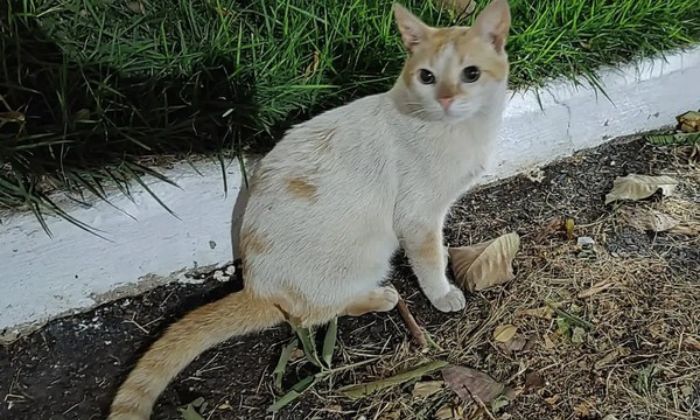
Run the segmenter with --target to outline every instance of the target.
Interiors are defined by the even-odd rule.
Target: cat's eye
[[[427,85],[434,84],[436,79],[433,73],[426,69],[421,69],[419,73],[419,78],[421,82],[422,83]]]
[[[479,78],[481,73],[479,68],[475,66],[469,66],[463,69],[461,77],[463,82],[467,83],[471,83],[476,82]]]

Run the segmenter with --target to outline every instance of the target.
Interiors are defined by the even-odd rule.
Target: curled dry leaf
[[[499,284],[512,280],[514,276],[512,266],[512,262],[520,246],[520,239],[517,233],[510,233],[493,240],[472,246],[449,248],[449,253],[455,278],[458,283],[471,291],[480,291]]]
[[[511,341],[517,332],[517,327],[510,324],[504,324],[506,325],[501,325],[497,327],[494,331],[493,336],[494,340],[501,343],[505,343]]]
[[[615,201],[622,201],[626,200],[635,201],[644,199],[653,195],[660,189],[665,196],[671,195],[678,184],[677,180],[669,176],[654,176],[633,174],[623,177],[615,178],[612,190],[605,197],[605,205]]]
[[[485,403],[489,403],[504,392],[504,385],[498,382],[485,373],[472,369],[453,365],[442,369],[442,374],[446,384],[464,401],[469,401],[471,397],[475,397]]]

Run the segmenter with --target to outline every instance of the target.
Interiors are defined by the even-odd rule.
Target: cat
[[[391,311],[400,297],[393,287],[384,285],[392,256],[400,246],[405,250],[423,293],[440,312],[461,311],[465,305],[464,293],[449,282],[446,276],[447,255],[443,245],[442,228],[448,210],[483,171],[499,132],[506,95],[509,66],[505,45],[510,26],[510,13],[507,0],[493,0],[479,15],[472,27],[433,28],[396,3],[392,9],[408,58],[393,88],[384,93],[368,96],[322,114],[289,130],[281,141],[259,163],[252,177],[240,233],[239,251],[242,258],[244,289],[194,310],[175,323],[148,350],[120,388],[111,407],[110,420],[147,419],[158,396],[173,377],[205,350],[234,336],[255,332],[287,321],[302,326],[320,325],[338,316]]]

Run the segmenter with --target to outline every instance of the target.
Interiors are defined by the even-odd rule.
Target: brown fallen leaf
[[[548,306],[544,306],[542,307],[525,309],[521,310],[516,313],[517,316],[528,316],[547,320],[551,320],[554,312],[552,308]]]
[[[700,351],[700,340],[691,336],[685,336],[683,340],[683,348],[690,350]]]
[[[498,347],[503,351],[508,354],[526,349],[531,343],[527,336],[520,335],[516,335],[508,341],[503,343],[497,343],[497,347]]]
[[[578,298],[582,298],[581,299],[590,297],[599,293],[606,290],[614,285],[614,283],[604,280],[587,289],[583,291],[578,294]]]
[[[464,401],[468,401],[474,397],[485,403],[489,403],[504,391],[504,385],[498,382],[485,373],[480,371],[460,366],[452,365],[442,369],[442,374],[446,384]]]
[[[444,388],[445,383],[442,381],[427,381],[423,382],[419,382],[415,384],[412,393],[412,397],[415,399],[425,398],[430,396],[440,391]]]
[[[605,197],[605,205],[615,201],[625,201],[623,200],[635,201],[644,199],[654,195],[657,191],[661,190],[663,195],[667,196],[672,194],[679,182],[670,176],[654,176],[633,174],[623,177],[615,178],[612,190]]]
[[[472,246],[453,248],[448,249],[455,278],[459,284],[471,291],[480,291],[496,285],[504,283],[514,278],[512,262],[519,248],[520,239],[517,233],[509,233],[493,240]]]
[[[629,214],[628,217],[630,225],[639,230],[645,231],[660,232],[671,230],[680,224],[680,221],[674,217],[659,211],[651,209],[648,209],[644,211],[636,211]]]
[[[509,324],[504,324],[506,325],[501,325],[496,328],[493,333],[493,339],[498,342],[505,343],[509,341],[514,337],[517,332],[517,328],[513,325]]]
[[[527,374],[525,378],[524,389],[527,390],[532,390],[537,391],[545,386],[545,381],[539,373],[532,371]]]

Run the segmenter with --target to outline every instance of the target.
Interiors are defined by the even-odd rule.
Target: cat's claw
[[[444,312],[453,312],[460,311],[464,308],[466,304],[464,295],[462,291],[454,285],[450,285],[450,289],[446,295],[430,301],[439,311]]]

